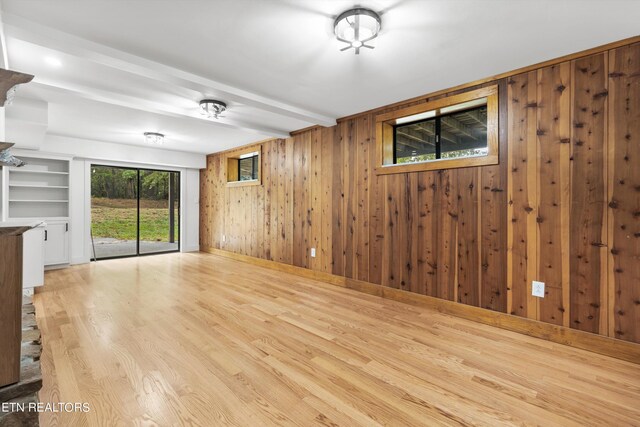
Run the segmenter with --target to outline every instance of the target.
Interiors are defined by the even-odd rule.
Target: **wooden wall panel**
[[[309,243],[311,219],[311,200],[310,195],[311,191],[309,179],[310,173],[311,139],[311,131],[294,136],[292,140],[293,150],[293,184],[292,188],[293,198],[293,265],[309,268]]]
[[[456,301],[457,267],[458,215],[458,207],[456,193],[458,175],[456,170],[443,170],[437,172],[438,176],[437,193],[436,235],[437,247],[437,267],[436,296],[443,299]]]
[[[352,278],[368,282],[369,275],[369,173],[372,163],[370,163],[369,147],[371,146],[372,127],[374,121],[372,116],[366,115],[356,120],[355,169],[355,175],[354,179],[356,182],[354,211],[356,220],[354,224],[355,250],[355,270]]]
[[[436,193],[438,186],[438,174],[431,172],[422,172],[417,175],[418,177],[417,221],[418,225],[417,245],[418,257],[418,292],[426,295],[433,296],[437,296],[437,258],[438,250],[436,212]]]
[[[263,146],[262,155],[266,155],[266,159],[263,164],[264,166],[262,179],[265,186],[265,190],[269,201],[269,213],[265,213],[265,221],[269,229],[269,251],[267,259],[278,261],[281,251],[279,243],[279,207],[277,202],[278,190],[278,145],[277,141],[273,141]]]
[[[564,246],[568,244],[567,233],[568,201],[570,185],[569,178],[571,99],[570,64],[564,63],[559,65],[548,67],[538,71],[538,95],[537,122],[539,179],[538,190],[539,211],[538,216],[538,280],[545,282],[545,297],[539,301],[539,320],[560,325],[568,326],[569,303],[568,298],[568,249]]]
[[[508,312],[523,317],[537,319],[538,299],[531,296],[531,282],[537,278],[537,220],[538,216],[537,181],[537,165],[538,161],[536,140],[537,82],[537,72],[533,71],[510,78],[508,86],[509,136],[508,172],[510,177],[508,189],[509,207],[508,225],[509,229],[509,256],[508,264],[510,271],[508,278],[509,302]]]
[[[404,175],[397,174],[385,177],[384,182],[384,198],[385,196],[384,221],[385,227],[384,232],[385,238],[382,256],[383,261],[382,270],[382,285],[400,289],[401,285],[401,272],[403,268],[403,263],[406,263],[407,254],[397,249],[401,244],[400,228],[401,230],[400,222],[402,218],[400,210],[400,204],[403,203],[405,194],[401,189],[403,185]]]
[[[607,54],[603,53],[573,61],[572,66],[573,91],[571,153],[570,260],[570,292],[571,300],[570,311],[571,327],[594,333],[607,333],[606,314],[603,310],[607,303],[606,285],[607,249],[606,216],[606,149],[607,97]]]
[[[261,168],[262,174],[261,178],[263,185],[263,222],[262,227],[263,243],[263,253],[262,258],[272,260],[271,248],[272,242],[272,205],[271,201],[272,191],[272,177],[274,176],[272,173],[272,152],[271,147],[275,144],[265,144],[262,148],[261,160],[262,162]]]
[[[345,195],[343,153],[343,124],[339,124],[335,130],[335,137],[333,141],[332,184],[333,192],[332,215],[333,221],[332,234],[333,238],[332,245],[332,273],[341,276],[345,276],[345,265],[344,267],[345,255],[344,243],[345,237],[344,230],[345,226],[344,211],[344,203]]]
[[[315,257],[311,257],[311,253],[309,251],[309,268],[315,270],[322,270],[323,256],[322,225],[322,197],[323,193],[322,186],[322,131],[318,128],[314,128],[310,133],[310,174],[309,172],[310,189],[309,200],[310,198],[309,229],[309,244],[310,248],[316,248]]]
[[[320,181],[322,194],[321,199],[321,250],[321,265],[320,270],[328,273],[332,273],[333,239],[333,203],[334,199],[333,192],[333,153],[335,134],[335,128],[322,128],[320,145],[321,155],[321,176]]]
[[[609,179],[611,194],[608,205],[611,218],[609,235],[611,239],[611,300],[612,329],[615,337],[623,340],[640,342],[640,100],[640,43],[610,51],[609,82],[609,156],[610,160]]]
[[[417,204],[418,180],[418,174],[402,174],[402,186],[398,189],[404,196],[404,201],[399,204],[400,220],[398,224],[400,232],[399,246],[395,248],[404,254],[403,261],[401,265],[401,289],[407,290],[413,292],[419,292],[420,287],[417,280],[418,264],[417,242],[419,238],[418,231],[418,208]]]
[[[202,247],[214,247],[210,234],[212,233],[212,217],[208,214],[216,212],[212,208],[210,200],[210,180],[211,170],[209,169],[209,165],[214,159],[208,156],[207,161],[207,168],[200,170],[199,185],[200,183],[199,198],[199,217],[202,224],[199,228],[199,242]]]
[[[509,77],[419,99],[341,120],[331,128],[316,127],[295,133],[293,137],[262,142],[262,186],[227,187],[223,154],[208,155],[207,168],[201,171],[201,245],[267,259],[391,287],[640,343],[640,168],[636,167],[640,158],[640,47],[635,45],[581,57]],[[375,116],[379,114],[490,84],[499,86],[500,165],[377,176],[372,167],[375,161]],[[541,299],[531,296],[531,281],[545,281],[547,294]],[[316,258],[310,258],[310,248],[316,248]]]
[[[480,305],[481,272],[480,263],[480,233],[478,217],[479,213],[480,173],[476,168],[464,168],[457,171],[457,185],[453,187],[456,192],[457,210],[457,276],[457,301],[462,303],[476,306]]]
[[[343,189],[344,195],[342,208],[344,225],[343,232],[344,258],[344,277],[354,278],[357,263],[356,254],[357,206],[357,193],[356,195],[357,184],[361,177],[358,174],[356,132],[356,119],[343,124],[342,129],[343,145],[342,143],[343,155]]]
[[[507,194],[508,118],[508,99],[507,80],[503,79],[498,82],[499,92],[499,123],[503,123],[503,126],[499,126],[499,155],[502,160],[502,165],[489,166],[479,169],[480,181],[479,189],[481,212],[481,217],[477,219],[480,233],[481,264],[481,272],[479,288],[481,306],[488,309],[505,312],[507,304],[507,270],[506,265],[507,243],[507,212],[506,208],[508,203]]]
[[[385,193],[384,189],[385,177],[374,173],[373,166],[376,160],[375,157],[376,154],[374,149],[369,149],[369,170],[368,174],[369,186],[369,216],[368,220],[369,230],[369,282],[377,284],[382,284],[382,273],[383,253],[385,233],[384,234],[385,226]],[[374,147],[374,136],[371,137],[370,145]]]

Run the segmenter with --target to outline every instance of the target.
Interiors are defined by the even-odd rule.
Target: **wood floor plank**
[[[46,273],[45,286],[36,292],[34,302],[43,340],[42,366],[44,383],[40,395],[41,402],[89,402],[90,413],[43,413],[40,418],[42,426],[69,425],[224,425],[245,426],[268,425],[370,426],[381,425],[563,425],[634,425],[640,417],[640,370],[635,364],[500,329],[430,310],[209,254],[188,253],[105,261]]]

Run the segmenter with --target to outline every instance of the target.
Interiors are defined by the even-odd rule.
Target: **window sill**
[[[254,186],[261,185],[261,181],[259,180],[247,180],[243,181],[235,181],[227,182],[226,186],[229,187],[235,187]]]
[[[458,159],[444,159],[425,162],[420,162],[405,164],[397,164],[380,166],[375,169],[376,175],[383,175],[427,171],[442,170],[469,167],[495,165],[499,163],[499,159],[497,155],[486,155],[488,156],[462,158]]]

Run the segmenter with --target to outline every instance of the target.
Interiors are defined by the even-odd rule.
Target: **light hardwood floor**
[[[278,425],[372,426],[383,425],[542,425],[547,426],[640,425],[640,366],[633,364],[354,291],[200,252],[105,261],[46,273],[45,285],[34,298],[43,339],[42,365],[45,384],[39,396],[42,402],[88,402],[92,410],[85,414],[41,414],[41,425],[125,425],[232,425],[245,426]]]

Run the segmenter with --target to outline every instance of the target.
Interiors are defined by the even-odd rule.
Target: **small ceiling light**
[[[213,118],[218,119],[224,111],[226,111],[227,107],[226,103],[217,100],[209,99],[201,100],[199,104],[201,109],[201,113],[209,118]]]
[[[145,132],[144,134],[146,142],[150,144],[158,145],[162,144],[164,139],[164,135],[160,133],[154,132]]]
[[[365,43],[377,37],[381,27],[381,18],[377,13],[369,9],[361,8],[353,8],[342,13],[334,20],[334,31],[338,40],[349,45],[340,50],[343,51],[353,48],[355,50],[355,54],[359,54],[361,47],[372,49],[375,47]]]

